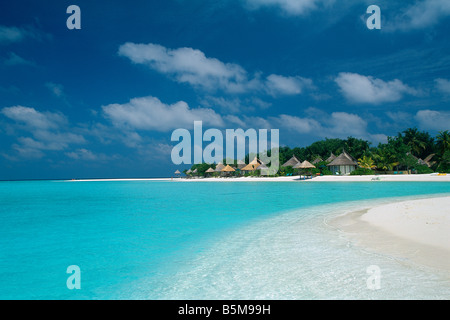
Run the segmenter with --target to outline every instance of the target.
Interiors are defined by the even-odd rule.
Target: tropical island
[[[386,143],[381,143],[373,147],[369,141],[352,137],[345,139],[334,138],[317,141],[306,147],[293,147],[283,146],[279,148],[279,159],[280,167],[277,173],[269,176],[307,176],[346,175],[402,174],[423,174],[438,173],[443,174],[450,173],[450,130],[441,131],[434,137],[426,131],[420,131],[416,128],[408,128],[394,136],[388,137]],[[223,177],[259,177],[268,165],[259,160],[259,154],[247,154],[245,159],[237,160],[224,159],[223,162],[209,164],[205,163],[195,164],[183,172],[187,178]],[[177,170],[175,174],[181,177],[181,172]],[[270,156],[270,149],[267,154]]]

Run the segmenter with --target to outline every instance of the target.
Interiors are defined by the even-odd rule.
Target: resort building
[[[336,159],[336,157],[331,151],[330,157],[325,160],[326,162],[331,163],[332,161]]]
[[[347,175],[358,168],[358,164],[355,158],[354,158],[350,155],[344,150],[342,153],[327,165],[332,173],[335,174]]]
[[[293,167],[296,166],[296,165],[301,163],[302,162],[298,160],[295,156],[294,154],[289,160],[282,165],[282,167],[286,167],[289,166]]]

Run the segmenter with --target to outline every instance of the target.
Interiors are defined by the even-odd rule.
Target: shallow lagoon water
[[[313,183],[301,181],[283,182],[225,182],[133,181],[33,181],[29,182],[0,182],[0,298],[7,299],[366,299],[450,298],[449,277],[425,268],[366,251],[351,244],[325,222],[332,216],[352,210],[398,199],[450,193],[450,183],[418,182],[345,182]],[[368,290],[366,283],[368,276],[365,269],[371,265],[378,265],[382,273],[381,290]],[[71,265],[79,265],[81,272],[81,290],[68,290],[66,268]]]

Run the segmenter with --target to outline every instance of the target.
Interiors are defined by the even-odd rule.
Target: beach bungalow
[[[215,170],[210,167],[210,168],[205,171],[206,176],[211,176],[212,174],[216,172]]]
[[[302,162],[298,160],[295,156],[294,154],[290,159],[283,164],[282,167],[286,167],[289,166],[294,167],[296,165],[301,163]]]
[[[223,174],[223,175],[227,176],[231,174],[232,172],[236,172],[234,171],[236,170],[229,165],[225,166],[221,171]]]
[[[222,162],[219,162],[216,167],[215,171],[217,172],[221,172],[222,169],[225,168],[225,167]]]
[[[295,169],[299,169],[305,174],[307,169],[311,169],[316,168],[315,166],[306,160],[303,162],[298,164],[293,167]],[[311,175],[311,171],[309,171],[309,175]]]
[[[344,150],[342,153],[331,162],[326,166],[328,166],[330,171],[334,174],[349,175],[350,173],[358,168],[358,164],[355,158],[354,158],[350,155]]]
[[[244,161],[240,160],[239,161],[238,159],[237,164],[238,169],[241,169],[245,167],[246,165]]]
[[[331,151],[330,157],[325,160],[326,162],[331,163],[332,161],[336,159],[336,157]]]

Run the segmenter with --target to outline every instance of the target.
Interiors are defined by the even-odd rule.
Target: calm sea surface
[[[399,199],[450,194],[450,183],[390,182],[231,182],[127,181],[73,182],[69,181],[29,181],[23,182],[0,182],[0,299],[365,299],[450,298],[450,277],[410,263],[364,251],[350,243],[325,223],[330,217],[358,208]],[[380,290],[368,290],[366,268],[371,265],[379,266],[382,276]],[[79,266],[81,289],[69,290],[66,284],[68,277],[67,266]]]

